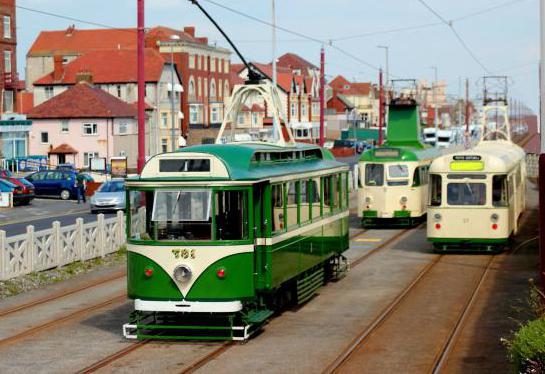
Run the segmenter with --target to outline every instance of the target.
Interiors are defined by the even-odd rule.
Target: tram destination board
[[[457,155],[453,156],[453,158],[454,161],[479,161],[481,160],[481,156],[477,155]]]
[[[399,149],[383,148],[379,148],[381,149],[375,149],[374,152],[374,156],[377,158],[397,158],[401,155]]]

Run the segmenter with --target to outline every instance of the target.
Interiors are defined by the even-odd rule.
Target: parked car
[[[63,170],[76,171],[76,169],[74,165],[69,163],[64,163],[56,166],[56,170]]]
[[[13,191],[14,199],[14,204],[19,205],[28,205],[34,199],[35,193],[35,188],[33,184],[23,178],[17,178],[13,176],[9,170],[1,169],[0,172],[0,179],[5,180],[13,184],[18,187]]]
[[[5,179],[0,179],[0,192],[13,192],[17,187],[16,185],[12,183]]]
[[[59,197],[63,200],[76,199],[77,197],[76,176],[79,174],[75,171],[67,170],[46,170],[33,173],[26,177],[26,179],[34,184],[36,196],[54,196]],[[92,177],[85,175],[86,180],[92,181]]]
[[[126,202],[125,183],[123,179],[113,179],[108,181],[107,181],[100,186],[90,200],[90,209],[91,213],[96,213],[99,211],[125,210],[126,206]]]

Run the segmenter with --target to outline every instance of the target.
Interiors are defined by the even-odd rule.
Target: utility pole
[[[545,149],[545,137],[541,130],[541,126],[545,123],[545,0],[540,0],[540,122],[539,126],[540,132],[540,151],[541,153],[539,159],[539,180],[543,181],[545,178],[545,155],[543,152]],[[545,233],[545,183],[539,183],[539,225],[540,271],[540,275],[542,291],[545,291]]]
[[[432,84],[433,88],[432,90],[434,106],[434,121],[435,133],[437,137],[438,129],[438,122],[439,124],[438,117],[438,113],[437,96],[436,89],[437,91],[438,71],[437,66],[433,66],[430,68],[434,70],[434,83]],[[436,141],[436,145],[437,147],[437,143]]]
[[[145,36],[144,33],[145,21],[144,16],[145,9],[144,4],[144,0],[137,0],[137,69],[138,91],[138,103],[137,107],[138,125],[138,145],[137,168],[137,172],[140,174],[145,163],[145,102],[145,89],[144,66],[144,40]]]
[[[463,106],[462,89],[462,78],[460,75],[458,82],[458,96],[459,100],[458,111],[458,126],[461,126],[462,124],[462,110]]]
[[[325,116],[324,118],[325,112],[325,50],[323,45],[321,49],[320,60],[320,124],[319,139],[320,147],[324,147],[324,126]]]
[[[174,56],[174,44],[181,38],[177,35],[170,35],[171,43],[171,77],[171,132],[171,141],[172,153],[177,149],[176,144],[176,118],[175,103],[176,91],[174,85],[175,85],[174,80],[175,67]]]
[[[384,97],[383,80],[383,76],[382,69],[380,69],[379,72],[379,128],[378,141],[378,145],[381,146],[383,142],[383,136],[384,114]]]
[[[272,72],[273,78],[272,76],[273,85],[276,89],[277,85],[277,72],[276,49],[276,25],[275,4],[275,0],[272,0]]]
[[[385,72],[386,76],[385,85],[388,86],[389,84],[389,46],[378,45],[377,48],[380,48],[385,50]]]

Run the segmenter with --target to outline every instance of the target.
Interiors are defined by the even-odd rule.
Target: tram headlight
[[[435,222],[440,222],[442,218],[441,214],[437,213],[435,213],[433,217]]]
[[[409,199],[405,196],[402,196],[400,200],[401,205],[402,204],[406,204],[408,200]]]
[[[186,265],[179,265],[174,269],[173,276],[176,281],[180,283],[184,283],[190,280],[192,275],[192,272],[190,268]]]
[[[493,214],[492,214],[490,218],[493,223],[497,223],[499,219],[499,215],[495,213]]]

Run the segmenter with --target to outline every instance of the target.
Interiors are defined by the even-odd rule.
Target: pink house
[[[62,163],[72,163],[78,168],[89,168],[91,159],[97,157],[106,158],[108,163],[112,156],[127,156],[129,167],[136,164],[136,147],[137,141],[136,108],[130,105],[99,88],[94,87],[86,82],[80,82],[64,92],[35,107],[29,112],[27,117],[33,121],[29,137],[29,154],[34,155],[47,155],[52,166]]]

